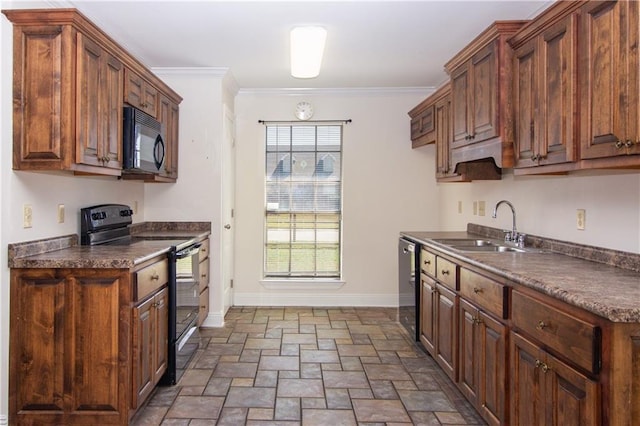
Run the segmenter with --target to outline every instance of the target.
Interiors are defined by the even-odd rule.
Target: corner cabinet
[[[513,166],[513,107],[511,99],[511,70],[512,52],[506,40],[524,25],[527,21],[497,21],[489,27],[444,66],[451,78],[452,161],[454,165],[461,163],[491,158],[499,168]]]
[[[640,60],[638,52],[640,16],[638,1],[597,2],[592,1],[585,4],[580,11],[580,55],[581,59],[579,72],[581,81],[581,159],[616,158],[612,165],[629,163],[640,164],[640,159],[627,156],[640,154]]]
[[[136,270],[122,269],[87,269],[11,268],[10,273],[10,295],[12,302],[10,314],[9,389],[9,424],[82,424],[123,425],[128,423],[165,371],[168,352],[168,307],[167,284],[168,270],[166,257],[158,257],[139,265]]]
[[[135,95],[141,98],[136,106],[147,105],[143,109],[154,116],[158,115],[160,97],[163,96],[171,101],[171,113],[164,124],[171,133],[172,153],[177,151],[177,106],[183,99],[85,17],[75,9],[18,9],[2,11],[13,24],[13,168],[17,170],[50,171],[67,171],[78,174],[122,176],[122,110],[125,102],[134,102]],[[169,167],[171,182],[177,177],[177,153],[168,157],[172,162]]]

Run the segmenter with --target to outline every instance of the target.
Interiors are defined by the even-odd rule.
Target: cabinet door
[[[121,141],[122,127],[122,114],[121,101],[123,68],[121,62],[111,55],[90,39],[79,33],[78,38],[77,79],[77,108],[76,112],[77,138],[77,162],[94,166],[106,166],[117,169],[122,169]]]
[[[200,293],[199,300],[200,303],[197,324],[200,327],[206,319],[208,315],[209,311],[209,286]]]
[[[539,122],[536,130],[537,152],[535,152],[537,162],[541,165],[577,161],[577,141],[574,116],[577,111],[576,97],[577,87],[576,71],[577,27],[577,14],[571,14],[562,21],[550,27],[541,34],[539,47],[538,90],[540,101],[537,111]]]
[[[514,70],[515,124],[515,143],[516,167],[530,167],[536,165],[535,157],[537,153],[536,144],[536,123],[539,117],[538,104],[538,70],[537,39],[533,39],[516,49],[514,53]]]
[[[51,414],[62,414],[65,410],[65,396],[67,389],[65,385],[66,369],[69,365],[65,360],[68,323],[65,313],[65,300],[67,293],[64,279],[56,275],[55,270],[41,270],[25,273],[15,273],[12,269],[11,280],[10,339],[10,352],[9,401],[10,413],[13,423],[18,423],[21,415],[34,414],[45,411]]]
[[[178,161],[179,117],[179,107],[163,94],[160,98],[159,120],[164,125],[165,161],[164,169],[160,174],[167,177],[177,178]]]
[[[78,34],[77,83],[76,95],[77,99],[77,142],[78,156],[76,162],[96,166],[104,166],[104,156],[102,148],[104,133],[102,129],[103,118],[101,117],[104,99],[101,95],[102,83],[101,85],[102,64],[104,57],[103,49],[97,44],[82,34]]]
[[[580,98],[581,110],[581,158],[586,159],[616,156],[624,153],[624,144],[626,135],[627,91],[626,70],[622,61],[627,47],[624,42],[623,33],[626,24],[623,12],[627,6],[625,0],[616,2],[587,2],[581,11],[580,58],[581,94]]]
[[[158,382],[167,368],[168,346],[169,335],[168,334],[168,310],[169,302],[168,289],[164,287],[154,298],[155,311],[154,320],[155,324],[154,331],[154,349],[155,353],[154,360],[154,385]]]
[[[478,399],[478,395],[480,374],[478,370],[482,361],[481,356],[481,349],[479,340],[480,334],[478,331],[479,317],[479,313],[477,309],[465,300],[460,299],[460,342],[459,353],[460,357],[459,370],[459,384],[463,393],[472,403],[476,404]]]
[[[421,292],[420,315],[420,341],[429,353],[433,356],[435,356],[435,320],[436,286],[435,281],[421,274]]]
[[[478,337],[480,349],[480,355],[478,371],[479,382],[478,408],[487,422],[492,425],[504,424],[506,416],[507,372],[506,374],[507,334],[507,328],[502,324],[490,316],[481,311],[478,315]]]
[[[445,372],[453,381],[457,381],[457,349],[458,329],[457,325],[458,321],[457,304],[457,296],[446,288],[438,284],[436,296],[437,297],[436,316],[436,339],[435,350],[436,354],[435,359]]]
[[[450,116],[451,106],[451,100],[449,95],[446,98],[436,103],[435,108],[436,136],[435,140],[436,146],[436,177],[447,177],[455,174],[452,168],[450,153],[450,147],[452,139],[452,129]]]
[[[498,126],[497,105],[498,88],[497,85],[497,68],[495,51],[497,42],[494,42],[477,52],[471,60],[472,84],[470,108],[471,118],[471,127],[470,142],[475,143],[498,136]]]
[[[137,408],[151,392],[154,386],[155,370],[153,366],[153,360],[155,353],[154,345],[153,312],[154,299],[153,297],[133,308],[133,339],[134,345],[133,352],[134,374],[133,398],[132,408]]]
[[[571,426],[593,426],[601,424],[601,412],[602,403],[600,395],[599,384],[590,380],[570,367],[548,354],[545,361],[546,367],[543,371],[547,381],[545,392],[547,410],[546,425]]]
[[[511,332],[511,361],[510,370],[511,374],[510,399],[511,409],[510,424],[514,426],[545,426],[545,402],[543,398],[544,379],[542,371],[539,367],[540,359],[544,356],[539,348],[518,334]]]
[[[125,67],[124,80],[125,78],[124,99],[125,102],[145,112],[155,118],[158,116],[158,93],[156,89],[139,75],[133,71]]]
[[[453,138],[451,144],[454,148],[468,144],[472,125],[469,106],[472,102],[471,95],[471,75],[468,63],[461,66],[451,74],[451,89],[452,93],[451,104],[452,134]]]

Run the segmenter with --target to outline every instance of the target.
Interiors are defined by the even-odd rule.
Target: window
[[[341,233],[341,171],[342,125],[323,125],[308,123],[297,125],[266,125],[266,164],[265,277],[328,278],[339,278],[341,267],[340,239]]]

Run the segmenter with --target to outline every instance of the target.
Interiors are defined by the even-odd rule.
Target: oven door
[[[199,337],[197,331],[197,321],[199,309],[199,256],[200,244],[195,244],[184,249],[171,251],[169,257],[170,274],[169,293],[170,304],[169,309],[169,328],[168,368],[162,383],[172,385],[177,383],[182,375],[193,355],[199,346]]]

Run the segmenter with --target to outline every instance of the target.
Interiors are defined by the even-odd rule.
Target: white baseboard
[[[221,327],[224,325],[224,315],[220,313],[213,312],[209,312],[209,313],[203,322],[201,326],[202,327],[206,328]]]
[[[234,306],[295,306],[340,307],[350,306],[361,307],[398,307],[398,296],[393,294],[329,294],[289,293],[285,294],[279,293],[242,293],[234,292]]]

